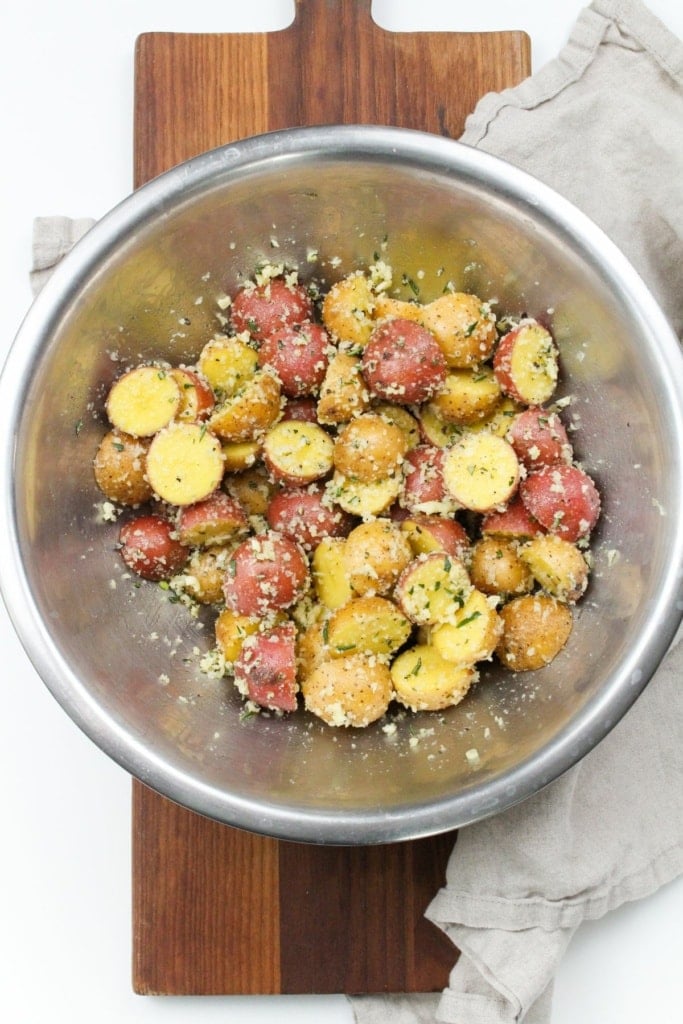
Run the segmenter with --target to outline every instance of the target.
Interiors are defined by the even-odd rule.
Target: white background
[[[134,996],[130,982],[130,779],[74,727],[37,678],[0,606],[1,693],[0,762],[5,821],[0,842],[0,1019],[11,1024],[112,1024],[119,1021],[271,1024],[349,1024],[353,1017],[344,997],[291,997],[159,998]],[[1,290],[4,328],[0,336],[1,361],[30,302],[28,279],[32,218],[37,215],[100,216],[130,191],[132,179],[133,52],[136,36],[145,31],[263,31],[286,27],[293,15],[293,0],[253,0],[248,4],[220,0],[114,0],[5,0],[1,17],[3,52],[0,68],[3,149]],[[553,1024],[673,1024],[680,1021],[683,897],[683,878],[649,898],[580,929],[558,974]],[[374,19],[391,30],[526,30],[531,36],[534,71],[558,53],[583,5],[577,0],[478,0],[374,0]],[[683,6],[679,0],[650,0],[649,8],[683,38]]]

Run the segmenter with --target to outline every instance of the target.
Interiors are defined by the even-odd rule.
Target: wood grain
[[[457,138],[480,95],[516,84],[530,72],[529,36],[521,32],[463,33],[395,33],[384,30],[371,21],[371,0],[297,0],[295,21],[286,29],[273,33],[197,34],[150,33],[138,37],[135,58],[135,137],[134,180],[136,186],[174,165],[205,150],[256,133],[293,126],[338,123],[380,123],[425,130]]]
[[[442,883],[455,835],[371,848],[329,848],[281,842],[235,830],[181,808],[136,781],[133,785],[133,989],[142,994],[238,994],[423,991],[443,989],[458,951],[424,916],[425,908]],[[200,152],[255,133],[297,125],[331,123],[385,123],[457,137],[480,95],[516,84],[530,72],[530,45],[525,33],[390,33],[372,22],[370,0],[297,0],[294,24],[280,32],[248,34],[146,34],[138,38],[135,57],[135,127],[134,180],[136,186]]]

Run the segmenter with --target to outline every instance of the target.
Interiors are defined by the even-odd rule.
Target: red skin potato
[[[342,537],[348,534],[355,522],[354,518],[339,507],[331,506],[324,501],[324,491],[321,487],[307,489],[290,489],[281,491],[273,497],[266,513],[268,524],[274,530],[297,541],[308,552],[312,551],[324,537]]]
[[[121,555],[126,566],[142,578],[156,582],[168,579],[180,572],[186,564],[189,556],[188,549],[176,538],[174,524],[159,516],[150,514],[137,517],[122,526],[119,537]]]
[[[273,531],[269,531],[249,538],[236,548],[229,563],[224,582],[224,593],[227,607],[238,614],[254,617],[261,617],[269,613],[290,607],[304,594],[309,581],[308,563],[300,546],[294,541]]]
[[[254,634],[246,639],[234,666],[234,678],[238,689],[259,706],[272,710],[295,711],[297,707],[296,652],[296,628],[293,622],[285,622],[265,632]]]
[[[295,398],[316,394],[322,383],[328,366],[331,341],[324,327],[318,324],[305,323],[281,327],[262,341],[258,353],[260,367],[270,366],[274,369],[281,383],[283,393],[288,397]]]
[[[310,397],[302,397],[298,398],[289,398],[285,403],[281,417],[281,421],[290,420],[317,423],[317,403],[315,399]]]
[[[407,453],[404,460],[405,472],[400,504],[410,510],[427,503],[443,501],[447,497],[442,472],[445,450],[434,445],[422,444]]]
[[[233,538],[236,534],[247,530],[249,526],[247,515],[239,503],[223,491],[217,491],[206,499],[182,508],[178,516],[177,525],[178,540],[186,546],[204,546],[223,543]]]
[[[486,535],[496,535],[512,539],[524,540],[545,534],[547,530],[531,516],[518,493],[503,511],[493,511],[484,516],[481,526],[481,532]]]
[[[521,462],[529,469],[533,469],[561,462],[570,463],[572,459],[572,447],[564,426],[557,413],[550,412],[540,407],[530,407],[517,415],[512,421],[507,437]]]
[[[556,362],[557,356],[557,350],[549,331],[536,321],[532,320],[521,324],[509,332],[500,339],[493,360],[493,366],[494,374],[503,392],[513,399],[525,405],[533,405],[547,400],[549,396],[530,395],[527,391],[523,381],[517,380],[513,371],[513,359],[516,344],[525,331],[538,331],[543,333]]]
[[[437,515],[409,515],[404,521],[415,524],[423,531],[428,534],[440,545],[441,550],[463,561],[470,547],[470,540],[464,527],[457,520]]]
[[[237,292],[233,299],[231,309],[231,317],[233,325],[238,332],[248,331],[254,340],[262,341],[271,334],[285,326],[305,322],[313,317],[313,304],[304,286],[299,284],[288,285],[283,278],[274,278],[264,285],[248,286]]]
[[[557,464],[530,473],[520,486],[520,496],[528,512],[549,531],[573,543],[589,535],[599,517],[601,504],[599,493],[592,479],[580,468],[572,465]]]
[[[201,422],[207,419],[215,407],[215,396],[209,383],[196,371],[183,367],[171,370],[180,388],[181,394],[181,405],[177,418],[192,422]]]
[[[446,379],[447,369],[445,358],[436,340],[428,330],[415,322],[397,318],[381,324],[374,330],[361,358],[361,371],[369,391],[373,394],[398,404],[419,404],[429,399],[439,391]]]

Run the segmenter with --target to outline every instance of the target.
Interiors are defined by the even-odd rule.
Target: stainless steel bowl
[[[437,833],[497,812],[539,790],[580,759],[612,728],[647,685],[681,618],[683,364],[676,340],[647,288],[613,244],[575,208],[531,177],[494,158],[440,137],[387,128],[327,127],[273,133],[210,152],[167,173],[129,197],[98,223],[62,263],[29,312],[0,379],[2,514],[0,569],[4,599],[27,652],[50,690],[77,724],[125,769],[172,799],[223,822],[288,839],[341,844],[378,843]],[[605,506],[594,544],[595,563],[590,591],[578,609],[571,644],[546,670],[516,677],[491,668],[465,703],[443,714],[408,716],[391,735],[379,725],[363,731],[335,731],[306,716],[244,718],[229,686],[198,671],[199,656],[211,646],[211,627],[165,599],[156,587],[124,580],[114,550],[119,526],[101,520],[101,496],[94,485],[91,460],[103,428],[103,394],[123,365],[146,358],[190,358],[216,329],[215,297],[234,288],[263,257],[298,265],[303,275],[335,279],[379,253],[427,299],[440,293],[446,280],[498,302],[496,310],[549,316],[559,345],[577,453],[601,487]]]

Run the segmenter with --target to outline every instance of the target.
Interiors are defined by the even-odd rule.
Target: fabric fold
[[[573,769],[525,802],[461,830],[448,865],[446,883],[427,908],[426,916],[446,933],[460,953],[444,992],[436,998],[371,996],[352,999],[357,1024],[513,1024],[550,1024],[554,976],[574,933],[583,921],[600,917],[626,902],[647,896],[683,872],[683,746],[681,742],[683,650],[678,636],[648,687],[619,724]],[[654,294],[680,337],[683,330],[683,291],[671,285],[683,266],[683,204],[680,197],[683,156],[683,44],[637,0],[596,0],[581,15],[559,56],[515,88],[483,97],[468,120],[461,141],[506,159],[562,194],[596,222],[632,262]]]
[[[94,225],[95,220],[91,218],[69,218],[64,216],[36,217],[34,224],[32,255],[32,266],[30,274],[30,284],[34,297],[40,291],[56,266],[60,261],[87,232]]]

